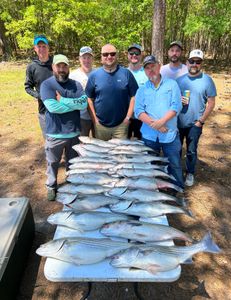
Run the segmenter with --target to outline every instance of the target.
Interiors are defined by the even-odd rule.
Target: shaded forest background
[[[32,46],[34,34],[46,34],[51,43],[51,48],[54,53],[62,52],[73,56],[77,54],[80,47],[84,45],[89,45],[94,49],[96,54],[100,52],[100,47],[104,44],[109,42],[115,44],[120,51],[125,51],[130,44],[135,42],[142,44],[146,53],[151,53],[154,6],[154,0],[129,0],[125,1],[115,0],[86,0],[82,1],[72,0],[1,0],[0,5],[0,54],[3,60],[27,57],[32,53]],[[224,60],[228,61],[231,57],[231,0],[166,0],[166,7],[164,43],[166,49],[171,40],[181,40],[185,47],[186,53],[193,48],[200,48],[205,52],[207,57],[216,60]]]

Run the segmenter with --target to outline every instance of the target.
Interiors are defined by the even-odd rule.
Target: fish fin
[[[178,205],[185,207],[187,207],[187,202],[186,198],[175,198],[177,199],[176,202]]]
[[[184,264],[193,264],[194,263],[192,258],[190,258],[186,259],[183,263]]]
[[[195,218],[191,210],[184,208],[182,208],[185,214],[191,217],[191,218]]]
[[[213,253],[217,253],[221,252],[221,249],[218,247],[219,246],[214,243],[216,242],[213,242],[212,237],[210,232],[208,232],[203,238],[201,241],[201,242],[205,247],[204,251],[207,252]]]
[[[154,264],[150,264],[146,270],[150,273],[153,274],[155,274],[159,272],[160,265]]]

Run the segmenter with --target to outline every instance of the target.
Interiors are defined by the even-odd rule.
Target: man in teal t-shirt
[[[213,110],[215,106],[216,87],[211,77],[201,71],[203,60],[203,52],[198,49],[191,51],[187,62],[188,74],[176,79],[181,91],[183,108],[178,117],[178,126],[182,145],[185,137],[186,139],[187,150],[186,155],[186,175],[185,186],[192,186],[194,183],[194,176],[197,159],[197,149],[200,136],[202,133],[203,126],[206,120]],[[186,90],[190,92],[189,99],[183,96]]]

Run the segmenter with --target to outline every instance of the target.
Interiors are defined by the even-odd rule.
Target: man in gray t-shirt
[[[170,62],[167,64],[162,66],[160,72],[163,78],[167,78],[176,79],[181,76],[189,72],[188,71],[186,64],[182,64],[181,59],[183,48],[182,43],[179,41],[174,41],[170,44],[168,52],[168,57]]]

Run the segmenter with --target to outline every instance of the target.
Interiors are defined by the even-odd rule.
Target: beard
[[[169,58],[170,62],[171,62],[175,63],[180,61],[180,57],[174,56],[173,56]]]
[[[69,77],[69,72],[67,73],[56,73],[54,74],[57,81],[61,83],[63,83],[67,81]]]
[[[196,75],[200,73],[200,69],[199,69],[196,67],[190,67],[188,70],[188,72],[192,75]]]

